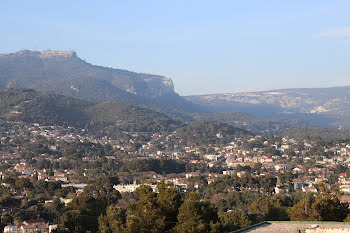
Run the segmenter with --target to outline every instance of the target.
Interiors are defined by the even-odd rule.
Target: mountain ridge
[[[85,61],[78,57],[75,51],[71,50],[66,51],[62,50],[50,50],[40,51],[23,50],[13,53],[1,54],[0,58],[2,62],[7,59],[7,69],[13,72],[10,67],[12,66],[11,62],[22,61],[28,63],[28,66],[35,65],[34,69],[30,69],[32,67],[24,67],[25,64],[14,64],[17,70],[24,68],[28,69],[23,71],[22,75],[35,75],[39,78],[55,79],[65,76],[72,77],[84,69],[90,72],[95,72],[94,74],[80,73],[80,74],[90,78],[93,77],[107,81],[114,86],[124,91],[137,95],[148,97],[156,97],[163,94],[174,92],[174,87],[171,79],[164,77],[165,76],[133,72],[121,69],[110,68],[94,65]],[[153,91],[159,91],[154,93],[147,93],[151,91],[149,90],[142,92],[141,88],[137,86],[133,86],[126,81],[135,82],[134,84],[141,85],[143,84],[142,89],[150,89]],[[66,65],[62,68],[70,68],[66,70],[58,70],[62,65]],[[35,71],[41,71],[47,73],[40,73]],[[71,62],[72,64],[63,64]],[[6,86],[10,88],[14,86]],[[56,65],[58,68],[54,69]],[[69,65],[72,67],[66,67]]]
[[[146,107],[166,114],[172,117],[189,122],[196,120],[217,120],[247,129],[257,133],[279,133],[286,129],[290,129],[294,127],[341,127],[350,128],[350,87],[318,88],[303,88],[281,89],[257,92],[231,93],[189,96],[181,97],[174,90],[172,79],[159,75],[139,73],[124,70],[105,67],[91,64],[78,57],[77,53],[73,50],[63,51],[52,50],[40,51],[22,50],[14,53],[0,54],[0,89],[13,88],[29,88],[41,92],[57,94],[97,103],[109,101],[114,101]],[[242,119],[244,115],[236,112],[243,112],[255,116]],[[248,122],[248,118],[253,122]]]
[[[53,50],[40,51],[22,50],[14,53],[4,54],[0,55],[0,89],[13,88],[30,88],[39,91],[64,95],[95,102],[101,102],[112,100],[128,103],[142,105],[158,109],[166,108],[168,109],[172,108],[170,101],[178,104],[173,109],[186,112],[199,108],[190,102],[179,96],[174,90],[174,86],[171,78],[159,75],[132,72],[125,70],[93,65],[83,60],[77,56],[76,52],[71,50],[67,51]],[[167,102],[162,100],[167,98]]]
[[[350,127],[350,122],[348,119],[350,115],[350,86],[343,86],[341,87],[319,88],[301,88],[281,89],[265,91],[253,92],[214,94],[190,96],[185,96],[184,98],[195,103],[200,105],[214,108],[218,111],[228,111],[233,110],[246,112],[258,117],[271,118],[290,118],[304,120],[315,123],[321,126],[332,127]]]

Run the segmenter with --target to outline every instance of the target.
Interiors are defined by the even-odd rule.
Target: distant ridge
[[[197,104],[211,108],[216,111],[228,111],[233,110],[245,112],[258,117],[269,118],[289,118],[301,120],[322,127],[337,127],[350,129],[350,86],[345,86],[341,87],[319,88],[304,88],[282,89],[265,91],[237,93],[214,94],[191,96],[185,96],[187,100]]]

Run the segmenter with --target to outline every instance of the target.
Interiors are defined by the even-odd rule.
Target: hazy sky
[[[295,87],[321,87],[350,85],[350,1],[323,0],[282,0],[270,1],[266,0],[216,1],[165,0],[153,1],[149,0],[131,1],[93,1],[61,0],[57,1],[39,0],[32,1],[0,0],[0,53],[6,53],[24,49],[33,49],[44,50],[48,49],[75,50],[79,56],[90,63],[140,72],[159,74],[172,78],[177,92],[183,95],[194,94],[236,92]]]

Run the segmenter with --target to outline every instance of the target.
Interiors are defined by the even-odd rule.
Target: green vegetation
[[[187,126],[176,129],[176,136],[180,138],[188,143],[191,143],[199,145],[218,144],[222,144],[230,142],[235,138],[240,137],[245,137],[252,134],[245,130],[224,123],[212,121],[198,121],[194,122]]]
[[[203,113],[197,113],[191,114],[195,120],[216,121],[225,123],[247,130],[256,134],[279,134],[289,129],[298,128],[308,126],[300,120],[292,119],[266,119],[254,117],[254,116],[243,112],[233,111],[227,111],[225,112]]]
[[[288,136],[292,138],[318,138],[328,142],[337,140],[339,141],[344,140],[348,140],[350,137],[350,132],[349,130],[345,130],[328,128],[308,128],[310,129],[303,128],[299,128],[297,129],[289,130],[283,133],[282,135],[284,136]]]
[[[182,233],[186,232],[190,233],[201,232],[221,232],[214,230],[220,227],[216,210],[208,201],[201,202],[197,193],[191,193],[189,198],[183,200],[178,192],[176,192],[170,184],[163,181],[157,185],[158,193],[154,193],[149,186],[141,186],[138,191],[138,201],[129,205],[130,212],[127,216],[125,211],[111,205],[107,210],[106,215],[101,216],[98,220],[99,222],[99,232],[177,232]]]
[[[346,222],[349,218],[347,218],[348,215],[350,212],[348,204],[340,202],[338,193],[334,192],[334,190],[330,190],[323,186],[320,186],[321,191],[318,195],[314,196],[309,194],[305,194],[302,198],[291,210],[291,220],[296,221],[306,221],[304,220],[313,221],[343,221],[346,217]]]
[[[153,171],[159,174],[181,173],[185,172],[185,163],[183,162],[179,162],[175,160],[159,159],[132,159],[134,160],[125,161],[121,169],[126,172],[132,173],[137,172],[142,172]]]
[[[106,129],[110,132],[121,130],[129,132],[165,132],[173,130],[182,124],[179,120],[174,120],[166,115],[152,110],[132,105],[122,103],[112,102],[107,102],[105,103],[101,103],[93,106],[87,110],[90,117],[88,125],[88,128],[99,130],[100,129]]]
[[[324,189],[318,194],[314,196],[309,194],[304,194],[301,198],[297,195],[287,196],[283,195],[269,196],[265,196],[261,195],[245,205],[248,210],[242,210],[236,209],[232,211],[224,212],[218,211],[216,207],[207,200],[201,200],[199,192],[191,192],[188,196],[184,198],[175,190],[171,184],[162,181],[157,185],[158,193],[154,193],[149,186],[143,185],[135,193],[137,201],[129,204],[127,208],[129,213],[124,209],[118,207],[118,203],[109,205],[107,208],[102,208],[102,214],[97,218],[90,219],[90,224],[94,221],[94,225],[87,228],[88,224],[83,225],[84,230],[94,230],[98,227],[99,232],[184,232],[192,233],[227,232],[235,230],[263,221],[289,221],[290,219],[301,221],[309,220],[330,221],[341,221],[345,220],[349,213],[348,205],[340,203],[337,195],[332,195],[333,190]],[[82,196],[75,199],[70,206],[70,211],[82,209],[80,208],[87,205],[83,202],[94,203],[99,200],[98,198],[93,201],[87,201]],[[86,220],[81,219],[82,222],[75,222],[77,229],[80,229],[81,225],[89,218],[96,216],[96,213],[84,212]],[[61,218],[61,225],[60,229],[67,226],[65,218]],[[303,203],[307,198],[315,200],[310,205]],[[71,232],[85,232],[81,230],[76,231],[72,228]],[[78,202],[81,205],[74,205]],[[87,206],[87,210],[92,209]]]
[[[106,131],[110,134],[122,133],[122,131],[133,132],[159,132],[170,131],[182,125],[180,121],[172,119],[166,115],[152,110],[127,104],[114,102],[109,102],[97,104],[58,95],[40,93],[33,90],[23,89],[22,90],[10,89],[11,90],[0,91],[0,102],[1,118],[13,121],[22,121],[28,123],[39,123],[43,125],[56,125],[71,126],[79,128],[85,128],[94,132]]]

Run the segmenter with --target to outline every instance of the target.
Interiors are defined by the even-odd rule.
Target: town
[[[340,200],[345,203],[350,202],[350,141],[326,141],[321,138],[292,138],[287,136],[249,135],[237,137],[226,143],[202,145],[198,143],[185,141],[176,132],[166,133],[134,133],[122,132],[118,138],[104,136],[100,137],[90,134],[88,130],[71,127],[49,126],[19,122],[9,122],[1,121],[1,162],[0,171],[2,196],[0,202],[4,232],[50,232],[57,228],[59,212],[52,214],[51,206],[68,206],[75,198],[83,193],[103,177],[116,177],[117,181],[110,184],[118,194],[120,206],[127,208],[127,203],[133,200],[132,194],[143,185],[149,186],[157,193],[157,184],[163,181],[170,182],[176,190],[184,195],[194,191],[199,192],[202,198],[206,198],[221,211],[232,211],[234,204],[220,204],[219,194],[211,190],[224,182],[224,187],[219,187],[226,193],[234,192],[243,193],[249,192],[261,195],[293,195],[297,193],[316,193],[320,191],[320,187],[337,188],[341,194]],[[217,131],[216,138],[220,140],[224,136]],[[232,177],[232,181],[226,183],[227,177]],[[21,211],[25,207],[28,211]],[[42,219],[46,215],[48,219]]]

